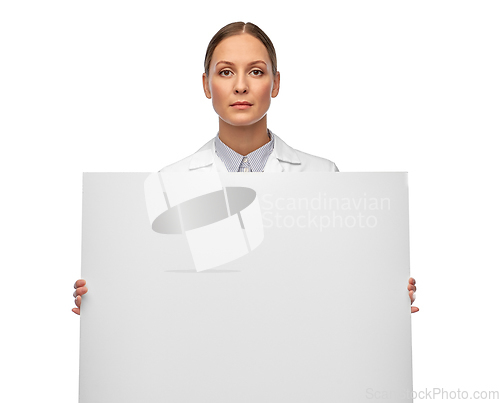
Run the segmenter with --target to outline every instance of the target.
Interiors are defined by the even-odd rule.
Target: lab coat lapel
[[[269,157],[268,161],[264,169],[264,172],[277,172],[290,171],[291,164],[296,165],[300,165],[301,163],[297,153],[293,148],[289,146],[279,137],[273,132],[274,136],[275,142],[273,151]]]
[[[274,149],[268,158],[268,159],[264,168],[264,172],[283,172],[284,168],[278,159],[276,155],[276,153]]]
[[[214,139],[212,139],[209,141],[194,154],[189,166],[190,171],[196,170],[197,171],[216,171],[216,166],[214,162],[216,156],[215,153]]]

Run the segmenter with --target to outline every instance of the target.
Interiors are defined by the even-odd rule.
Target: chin
[[[250,119],[241,117],[243,118],[241,119],[227,119],[221,118],[228,124],[234,126],[247,126],[252,125],[256,123],[262,119]]]

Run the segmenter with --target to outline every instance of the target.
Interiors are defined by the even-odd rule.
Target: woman
[[[280,74],[277,70],[277,62],[275,50],[271,41],[261,29],[252,23],[237,22],[229,24],[218,31],[209,43],[205,58],[205,71],[203,75],[203,87],[206,97],[211,99],[214,108],[219,117],[219,130],[216,137],[207,143],[192,155],[162,169],[169,172],[184,172],[196,170],[209,171],[254,172],[312,172],[339,171],[332,161],[293,149],[267,128],[267,113],[272,99],[278,95],[280,83]],[[77,308],[73,308],[73,312],[80,315],[81,298],[88,290],[84,279],[76,280],[74,296]],[[407,286],[412,305],[415,298],[416,282],[411,277]],[[418,312],[418,307],[411,307],[411,313]]]

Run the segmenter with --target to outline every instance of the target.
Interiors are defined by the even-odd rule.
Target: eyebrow
[[[234,66],[234,63],[228,61],[222,60],[218,62],[217,62],[215,66],[216,66],[222,63]],[[266,64],[263,60],[259,60],[248,63],[250,64],[247,65],[250,66],[261,63]]]

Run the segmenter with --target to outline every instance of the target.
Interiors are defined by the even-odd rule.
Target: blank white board
[[[411,332],[410,307],[407,285],[410,276],[407,173],[324,173],[203,173],[204,177],[181,174],[117,173],[84,173],[83,205],[82,278],[86,278],[89,291],[84,297],[81,310],[80,403],[176,402],[274,402],[362,402],[367,401],[412,402]]]

